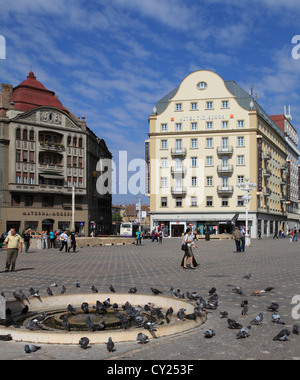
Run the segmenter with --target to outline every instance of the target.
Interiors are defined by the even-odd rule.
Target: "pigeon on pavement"
[[[253,325],[257,325],[261,326],[263,321],[264,317],[263,313],[260,313],[257,317],[250,322],[252,326]]]
[[[82,349],[86,350],[88,347],[90,340],[86,337],[82,337],[79,342],[79,344],[81,348]]]
[[[114,347],[115,347],[114,341],[113,343],[111,336],[110,338],[109,336],[109,339],[107,343],[106,342],[107,350],[110,354],[111,353],[115,351]]]
[[[39,346],[33,345],[29,344],[31,345],[25,345],[24,350],[25,353],[30,354],[28,353],[33,353],[39,350],[40,349],[42,348]]]
[[[290,336],[291,332],[289,330],[285,329],[281,331],[278,335],[273,338],[273,341],[279,341],[283,342],[288,341],[288,337]]]
[[[204,331],[204,337],[207,339],[211,338],[215,336],[215,332],[213,330],[209,329],[208,329]]]
[[[148,337],[148,336],[142,333],[139,333],[137,336],[137,340],[139,343],[140,344],[144,345],[149,338]]]
[[[250,332],[251,326],[247,326],[249,327],[243,327],[237,335],[237,339],[244,339],[249,337],[250,336]]]

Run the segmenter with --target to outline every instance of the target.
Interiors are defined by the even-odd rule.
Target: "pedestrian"
[[[55,234],[51,228],[49,235],[50,239],[50,248],[56,248],[55,241]]]
[[[30,246],[31,238],[30,231],[32,230],[28,229],[25,231],[24,238],[24,243],[25,253],[29,253],[28,252]]]
[[[190,261],[190,269],[195,269],[198,265],[194,257],[193,250],[193,248],[199,248],[194,243],[192,231],[190,228],[188,228],[182,242],[182,248],[185,252],[181,265],[184,269],[188,269],[187,264],[187,260],[189,257]]]
[[[43,231],[42,232],[42,248],[44,249],[48,249],[48,234],[47,230]]]
[[[65,231],[60,235],[61,247],[59,251],[62,251],[65,246],[65,252],[69,251],[68,250],[68,238],[67,231]]]
[[[298,239],[298,233],[296,229],[295,227],[293,237],[293,242],[297,241],[296,242],[299,240]]]
[[[4,242],[4,247],[6,251],[7,249],[7,258],[6,263],[5,272],[8,272],[11,267],[11,271],[15,270],[16,261],[18,256],[19,251],[21,254],[22,250],[22,239],[20,235],[16,233],[16,231],[13,227],[11,230],[11,234],[7,236]]]
[[[241,252],[245,252],[245,239],[246,231],[245,226],[242,226],[241,231]]]
[[[136,245],[141,245],[142,237],[142,231],[138,230],[136,232]]]
[[[240,247],[242,237],[241,233],[238,227],[235,227],[235,232],[234,230],[233,236],[235,241],[236,247],[236,251],[234,252],[240,252],[241,250],[241,245]]]
[[[258,232],[258,236],[259,240],[263,239],[261,237],[261,231],[259,228]]]
[[[159,244],[162,244],[163,241],[163,237],[164,235],[162,230],[161,229],[158,233]]]
[[[158,243],[158,234],[155,228],[152,233],[152,241],[153,243],[155,239]]]
[[[73,248],[73,252],[75,252],[76,248],[76,236],[75,229],[73,229],[70,234],[71,244],[69,248],[68,247],[68,252],[70,252],[71,248]]]
[[[273,239],[277,238],[278,240],[278,234],[277,229],[275,229],[273,237]]]
[[[198,241],[198,233],[196,228],[193,232],[194,237],[194,241]]]

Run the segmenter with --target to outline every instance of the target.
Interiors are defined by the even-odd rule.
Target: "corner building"
[[[238,188],[238,184],[244,182],[248,178],[258,186],[251,193],[252,199],[249,205],[249,225],[251,237],[256,238],[259,231],[265,236],[271,236],[275,230],[286,230],[287,211],[286,207],[287,199],[287,142],[283,131],[266,113],[252,97],[233,81],[225,81],[217,74],[211,71],[201,70],[188,75],[176,89],[157,102],[149,119],[149,139],[146,143],[146,155],[149,159],[149,189],[151,216],[151,227],[164,225],[168,234],[173,237],[180,236],[189,225],[198,229],[200,234],[208,230],[212,233],[232,232],[232,221],[244,226],[246,218],[243,197],[246,193]]]

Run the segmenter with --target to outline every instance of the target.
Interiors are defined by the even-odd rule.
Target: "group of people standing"
[[[236,247],[236,251],[234,252],[245,252],[245,245],[246,231],[245,226],[243,226],[240,228],[236,226],[233,235],[233,239],[234,237]]]

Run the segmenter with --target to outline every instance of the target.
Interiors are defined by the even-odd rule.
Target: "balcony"
[[[177,149],[176,148],[174,149],[175,148],[171,149],[171,153],[172,157],[186,157],[187,153],[187,148]]]
[[[65,150],[65,146],[62,144],[58,143],[40,142],[40,150],[50,151],[57,152],[61,152]]]
[[[217,165],[217,170],[218,174],[232,174],[234,171],[234,167],[233,165],[229,165],[225,166],[219,165],[218,167]]]
[[[172,187],[171,190],[171,194],[174,196],[185,196],[187,193],[187,188],[185,187],[180,188],[176,188]]]
[[[179,176],[183,177],[185,176],[187,172],[187,168],[185,167],[183,167],[179,169],[175,167],[171,167],[171,173],[173,177],[177,177]]]
[[[262,155],[262,159],[267,160],[267,161],[271,159],[272,157],[270,152],[266,153],[263,153]]]
[[[270,170],[265,170],[267,171],[263,172],[263,177],[270,177],[272,174]]]
[[[217,147],[217,154],[220,155],[232,155],[234,150],[233,146],[226,147],[220,146],[221,147]]]
[[[220,195],[230,195],[234,193],[234,186],[229,186],[225,187],[221,186],[218,186],[217,189],[217,193]]]
[[[270,188],[264,188],[263,191],[263,196],[269,196],[267,197],[271,196],[271,192],[272,193]]]

